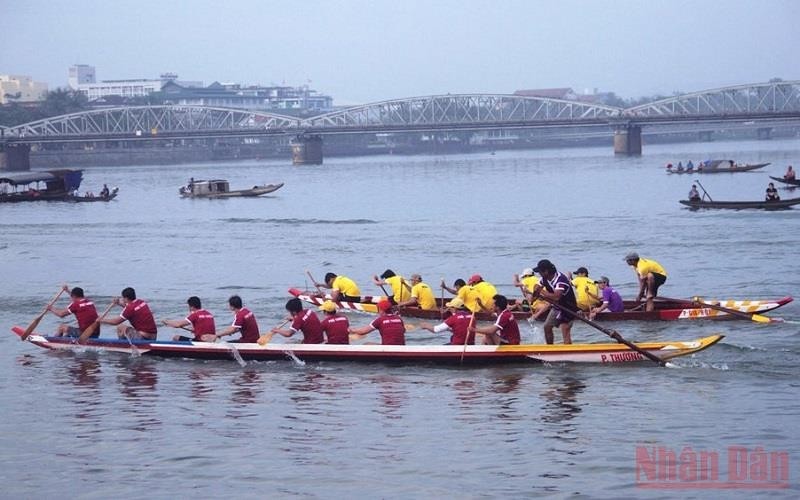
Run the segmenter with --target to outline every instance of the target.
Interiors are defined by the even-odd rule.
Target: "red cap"
[[[472,285],[481,281],[482,281],[482,277],[480,275],[476,274],[471,276],[468,282],[469,285]]]
[[[377,308],[381,311],[385,311],[383,312],[389,311],[392,307],[392,303],[388,300],[382,300],[377,303]]]

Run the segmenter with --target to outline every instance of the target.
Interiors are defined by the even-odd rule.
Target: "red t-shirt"
[[[383,345],[405,345],[405,340],[404,336],[405,330],[403,320],[396,314],[381,315],[369,324],[379,331]]]
[[[79,329],[83,331],[98,319],[98,315],[94,303],[88,299],[82,297],[79,301],[71,302],[67,309],[70,313],[74,314],[77,320]],[[99,335],[99,327],[97,332]]]
[[[246,308],[241,308],[236,312],[232,326],[237,327],[241,333],[241,337],[237,342],[244,343],[254,343],[258,341],[259,335],[259,329],[254,314]]]
[[[448,325],[452,332],[450,343],[452,345],[464,345],[467,334],[472,318],[471,314],[458,310],[443,322]],[[468,345],[474,345],[475,336],[473,332],[469,336]]]
[[[195,340],[200,340],[202,335],[207,334],[215,334],[216,330],[214,317],[211,313],[204,309],[198,309],[185,318],[191,323],[194,330],[194,336]]]
[[[157,334],[157,329],[155,321],[151,311],[147,303],[140,299],[135,299],[127,304],[121,313],[121,317],[129,321],[131,325],[135,330],[149,334]]]
[[[304,344],[320,344],[324,342],[324,338],[321,324],[318,317],[315,312],[309,309],[310,310],[302,310],[295,316],[291,325],[291,329],[295,332],[302,331]]]
[[[516,320],[512,312],[508,310],[503,310],[494,324],[500,328],[500,336],[505,340],[507,344],[516,345],[520,344],[520,331]]]
[[[347,317],[340,315],[328,316],[327,314],[321,322],[322,329],[326,336],[328,344],[349,344],[349,321]]]

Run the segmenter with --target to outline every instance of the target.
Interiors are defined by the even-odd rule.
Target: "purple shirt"
[[[607,302],[608,304],[607,310],[611,312],[624,312],[624,307],[623,300],[617,291],[613,289],[610,285],[606,285],[602,292],[602,298],[603,302]]]

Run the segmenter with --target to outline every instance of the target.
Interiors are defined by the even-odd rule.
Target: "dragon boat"
[[[625,310],[619,313],[603,312],[596,315],[595,320],[606,321],[636,320],[641,321],[663,321],[687,319],[738,319],[742,318],[710,306],[715,306],[734,310],[747,314],[759,314],[771,311],[793,301],[793,297],[788,296],[774,300],[705,300],[700,303],[694,302],[690,299],[680,300],[657,299],[654,304],[655,309],[649,312],[644,310],[644,306],[633,301],[625,301]],[[337,301],[337,304],[343,312],[357,312],[377,314],[377,301],[386,300],[386,296],[363,296],[360,302]],[[443,317],[443,308],[442,299],[437,298],[437,309],[425,310],[418,307],[401,307],[397,309],[401,316],[437,320]],[[331,300],[331,295],[304,291],[290,287],[289,294],[311,305],[319,306],[326,300]],[[480,312],[475,314],[478,321],[495,321],[494,313]],[[531,313],[526,304],[522,309],[514,312],[516,319],[527,319]]]
[[[35,333],[26,339],[37,346],[57,351],[97,351],[146,356],[211,360],[237,360],[250,361],[295,360],[314,362],[343,361],[412,365],[417,364],[454,365],[492,365],[514,363],[606,363],[621,364],[649,361],[639,352],[619,343],[573,344],[534,344],[494,346],[486,345],[377,345],[359,344],[343,345],[321,344],[273,344],[179,341],[130,341],[123,339],[93,338],[80,345],[75,338],[45,336]],[[665,361],[677,357],[699,352],[719,342],[724,335],[713,335],[688,341],[636,342],[636,347]],[[16,325],[12,331],[21,337],[25,329]]]

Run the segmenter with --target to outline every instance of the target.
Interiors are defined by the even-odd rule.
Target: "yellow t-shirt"
[[[536,276],[525,276],[520,280],[523,285],[529,292],[533,292],[536,285],[540,284],[540,279]],[[533,302],[532,307],[536,308],[538,306],[544,302],[542,299],[538,299]]]
[[[651,272],[660,274],[666,277],[667,274],[664,268],[657,262],[653,260],[646,259],[640,258],[637,263],[636,270],[640,277],[644,277]]]
[[[413,285],[411,292],[411,296],[416,298],[420,308],[424,310],[433,310],[437,309],[437,306],[434,294],[427,284],[421,282]]]
[[[344,276],[337,276],[334,280],[332,284],[332,289],[339,290],[342,294],[350,296],[358,297],[362,296],[359,288],[354,281]]]
[[[385,279],[386,283],[390,285],[392,289],[392,293],[396,302],[404,302],[410,298],[410,291],[408,286],[406,286],[408,283],[409,287],[411,285],[403,279],[402,276],[397,275]]]
[[[497,293],[496,288],[492,284],[485,281],[482,281],[473,286],[473,290],[477,293],[483,306],[483,311],[492,311],[493,303],[493,298]]]
[[[598,288],[593,279],[582,276],[577,276],[572,279],[572,283],[575,289],[577,304],[580,310],[588,311],[591,307],[596,305],[597,301],[590,296],[586,291],[587,286],[590,293],[599,297]]]
[[[479,310],[480,308],[477,302],[479,296],[472,286],[466,285],[458,290],[457,297],[463,301],[465,305],[470,311],[475,312]]]

